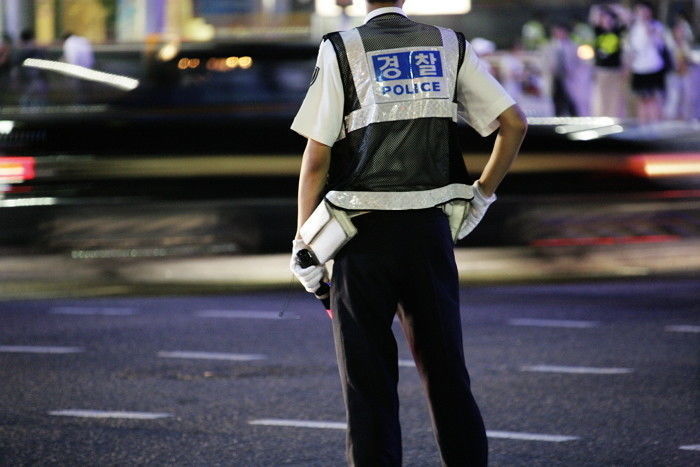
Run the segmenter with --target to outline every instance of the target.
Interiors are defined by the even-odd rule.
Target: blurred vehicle
[[[0,224],[15,226],[0,235],[0,245],[12,243],[74,248],[73,243],[56,241],[58,228],[52,220],[70,211],[75,220],[86,217],[85,205],[99,213],[111,206],[125,216],[138,205],[162,203],[170,205],[204,201],[209,206],[236,203],[245,222],[280,226],[274,234],[248,231],[238,239],[252,238],[242,251],[268,251],[285,247],[294,223],[293,211],[299,162],[305,142],[288,128],[307,90],[315,64],[317,45],[302,43],[211,43],[202,45],[163,44],[145,50],[98,48],[94,68],[112,76],[138,78],[138,86],[129,92],[97,80],[75,87],[73,78],[44,70],[49,85],[46,106],[22,107],[19,94],[10,89],[0,97],[0,184],[6,184],[0,207],[28,208],[20,216],[16,210],[0,209]],[[637,204],[674,195],[677,199],[696,198],[700,168],[700,126],[696,123],[661,123],[648,128],[615,118],[533,118],[521,156],[500,190],[498,207],[513,214],[502,218],[511,220],[553,200],[568,207],[620,200]],[[518,226],[489,224],[468,240],[473,244],[514,244],[538,241],[529,233],[535,231],[530,220]],[[466,126],[461,138],[467,166],[475,177],[485,164],[494,136],[483,139]],[[208,230],[230,229],[231,215],[225,223],[198,224],[200,237]],[[60,50],[53,50],[45,58],[58,61]],[[202,205],[191,212],[202,212]]]

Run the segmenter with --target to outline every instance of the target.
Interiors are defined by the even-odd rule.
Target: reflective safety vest
[[[323,39],[331,42],[337,58],[345,95],[343,123],[341,133],[333,146],[326,199],[338,208],[356,210],[383,209],[417,209],[433,207],[457,199],[472,199],[472,190],[458,141],[456,88],[457,76],[465,54],[465,37],[453,30],[417,23],[399,14],[391,13],[375,17],[366,24],[352,30],[327,34]]]

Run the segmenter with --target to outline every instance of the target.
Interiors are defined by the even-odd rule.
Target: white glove
[[[474,192],[474,197],[470,202],[470,207],[467,216],[458,232],[457,239],[460,240],[467,236],[479,223],[481,221],[490,205],[496,200],[496,195],[492,194],[490,197],[486,197],[481,190],[478,180],[473,184]]]
[[[290,269],[297,279],[304,287],[307,292],[314,293],[319,288],[320,284],[326,273],[325,267],[322,265],[316,265],[305,268],[302,268],[297,261],[297,252],[303,249],[309,248],[302,240],[297,239],[293,241],[293,247],[290,265]]]

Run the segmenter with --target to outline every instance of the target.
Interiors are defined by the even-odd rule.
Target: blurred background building
[[[152,35],[168,37],[176,36],[184,40],[200,41],[229,39],[243,35],[275,35],[292,34],[311,37],[325,29],[335,29],[340,25],[357,23],[363,14],[363,1],[331,0],[1,0],[0,5],[0,34],[7,34],[17,41],[22,30],[28,28],[35,29],[38,43],[49,44],[59,39],[67,31],[86,37],[96,44],[139,42]],[[429,2],[408,1],[406,7],[409,14],[427,14],[435,16],[431,21],[451,26],[466,32],[472,37],[486,37],[494,41],[499,48],[510,47],[520,36],[523,25],[534,18],[569,18],[574,21],[586,21],[588,10],[593,3],[613,3],[576,0],[564,2],[553,0],[436,0]],[[700,2],[696,0],[661,0],[657,2],[659,19],[666,23],[677,11],[684,11],[689,15],[696,33],[700,24]],[[624,1],[619,3],[630,5],[632,1]],[[341,9],[338,5],[351,5]]]

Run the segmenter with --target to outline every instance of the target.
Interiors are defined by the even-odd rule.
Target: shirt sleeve
[[[467,41],[464,61],[460,69],[457,79],[457,100],[460,107],[460,114],[470,126],[483,136],[488,136],[500,126],[497,117],[505,110],[515,104],[514,100],[488,71],[471,46]]]
[[[330,41],[324,40],[320,47],[315,70],[307,94],[291,126],[292,130],[303,136],[314,140],[328,146],[332,146],[338,138],[341,132],[343,117],[344,95],[342,83],[336,55]]]

